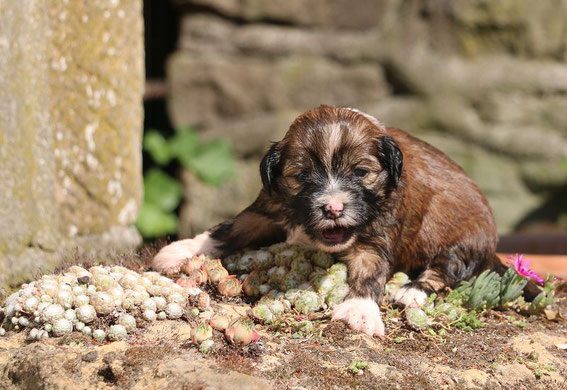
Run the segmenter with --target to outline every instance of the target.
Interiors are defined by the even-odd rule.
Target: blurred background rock
[[[181,207],[180,236],[189,237],[238,212],[253,200],[260,186],[257,164],[270,142],[280,139],[296,115],[321,103],[360,108],[392,126],[400,127],[436,146],[457,161],[487,194],[501,233],[516,231],[563,231],[567,230],[567,4],[564,0],[537,2],[529,0],[326,0],[176,0],[169,2],[146,0],[147,45],[153,43],[156,31],[170,31],[156,48],[166,65],[155,76],[164,78],[163,95],[171,127],[191,125],[205,138],[226,137],[231,141],[236,155],[237,177],[216,188],[202,184],[187,171],[182,174],[186,199]],[[149,61],[156,53],[148,46]],[[147,110],[146,124],[152,120]]]
[[[356,107],[428,141],[454,158],[484,190],[493,208],[502,237],[501,250],[528,252],[526,234],[510,241],[509,233],[549,234],[536,237],[533,252],[567,253],[567,1],[563,0],[324,0],[106,0],[78,1],[40,0],[0,0],[0,265],[0,299],[3,286],[20,284],[40,268],[51,269],[70,253],[89,253],[99,261],[107,251],[128,251],[142,241],[133,225],[147,201],[142,202],[142,172],[152,181],[152,199],[164,207],[145,214],[149,228],[162,228],[148,217],[164,216],[170,238],[188,237],[236,214],[254,199],[260,187],[258,164],[270,141],[279,140],[295,116],[321,103]],[[162,160],[161,164],[146,146],[142,167],[142,131],[153,136],[153,150]],[[232,145],[235,166],[229,168],[226,142],[207,142],[222,138]],[[231,169],[236,175],[216,188],[204,182],[215,182]],[[191,126],[201,139],[190,133],[177,130]]]

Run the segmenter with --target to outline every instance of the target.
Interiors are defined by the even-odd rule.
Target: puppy
[[[192,239],[177,241],[163,248],[153,259],[153,268],[168,273],[177,272],[188,257],[202,253],[214,256],[223,256],[242,249],[264,246],[283,241],[303,244],[327,252],[333,252],[348,265],[350,292],[346,300],[334,309],[333,320],[342,320],[352,328],[370,335],[384,336],[384,327],[378,306],[386,283],[394,272],[401,270],[418,275],[415,281],[399,290],[393,299],[400,304],[407,306],[424,304],[429,293],[454,285],[494,265],[497,240],[494,218],[483,194],[459,166],[438,150],[397,128],[388,128],[373,117],[353,109],[323,106],[305,112],[293,122],[284,138],[271,146],[260,165],[263,188],[254,203],[233,219],[222,223]]]

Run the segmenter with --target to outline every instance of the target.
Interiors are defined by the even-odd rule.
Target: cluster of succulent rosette
[[[191,339],[206,354],[213,345],[213,329],[224,334],[229,343],[247,345],[259,339],[254,322],[273,327],[287,318],[299,316],[299,320],[293,323],[294,330],[305,334],[314,330],[313,323],[308,320],[309,316],[318,311],[326,312],[343,301],[349,292],[347,267],[328,254],[289,244],[277,244],[259,250],[242,252],[222,260],[200,255],[187,260],[176,282],[156,272],[138,273],[121,266],[94,266],[87,269],[80,266],[72,266],[59,275],[45,275],[38,280],[22,285],[20,290],[9,296],[0,308],[0,336],[11,330],[25,330],[29,338],[34,340],[68,334],[74,331],[90,335],[99,342],[120,340],[138,332],[141,324],[161,320],[191,319],[191,323],[199,323],[191,329]],[[517,254],[512,260],[512,266],[501,276],[491,271],[486,271],[466,282],[443,297],[431,296],[427,305],[421,308],[409,308],[404,311],[407,324],[414,329],[432,331],[431,324],[442,324],[439,334],[452,325],[468,330],[483,326],[474,315],[478,310],[511,308],[531,314],[540,313],[553,302],[555,285],[550,277],[545,281],[529,269],[529,262]],[[247,317],[234,317],[220,310],[203,289],[212,288],[224,297],[241,297],[245,295],[255,301]],[[386,286],[385,297],[389,300],[400,287],[411,282],[405,273],[396,273]],[[530,303],[526,303],[521,295],[528,278],[544,285],[540,294]],[[386,316],[387,320],[398,310],[394,309]]]
[[[431,295],[426,305],[420,308],[407,308],[404,313],[408,325],[414,329],[425,330],[436,335],[435,327],[442,334],[452,327],[457,327],[468,331],[485,326],[479,319],[479,314],[483,311],[489,309],[501,310],[512,309],[518,312],[532,315],[541,313],[552,304],[557,284],[555,279],[550,274],[544,281],[539,275],[529,268],[531,262],[522,255],[517,254],[510,257],[510,266],[502,276],[493,271],[487,270],[467,281],[463,281],[458,287],[443,296]],[[530,302],[525,301],[522,294],[524,288],[530,279],[541,285],[541,292]]]
[[[529,268],[531,262],[522,255],[516,254],[510,257],[511,265],[502,276],[488,269],[476,277],[464,282],[455,290],[463,305],[473,310],[479,310],[495,308],[500,309],[514,308],[532,314],[540,313],[553,302],[556,285],[552,276],[548,276],[545,281],[536,273]],[[531,303],[526,303],[522,296],[523,289],[530,279],[543,286],[540,292]]]

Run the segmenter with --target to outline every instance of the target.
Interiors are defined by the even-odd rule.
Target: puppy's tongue
[[[335,228],[327,229],[322,232],[322,235],[325,240],[335,243],[339,243],[344,241],[346,234],[346,232],[344,228],[337,227]]]

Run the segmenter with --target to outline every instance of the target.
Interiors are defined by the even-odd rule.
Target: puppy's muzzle
[[[335,220],[339,218],[343,215],[344,205],[340,200],[332,199],[327,204],[322,207],[323,211],[324,214],[326,218]]]

